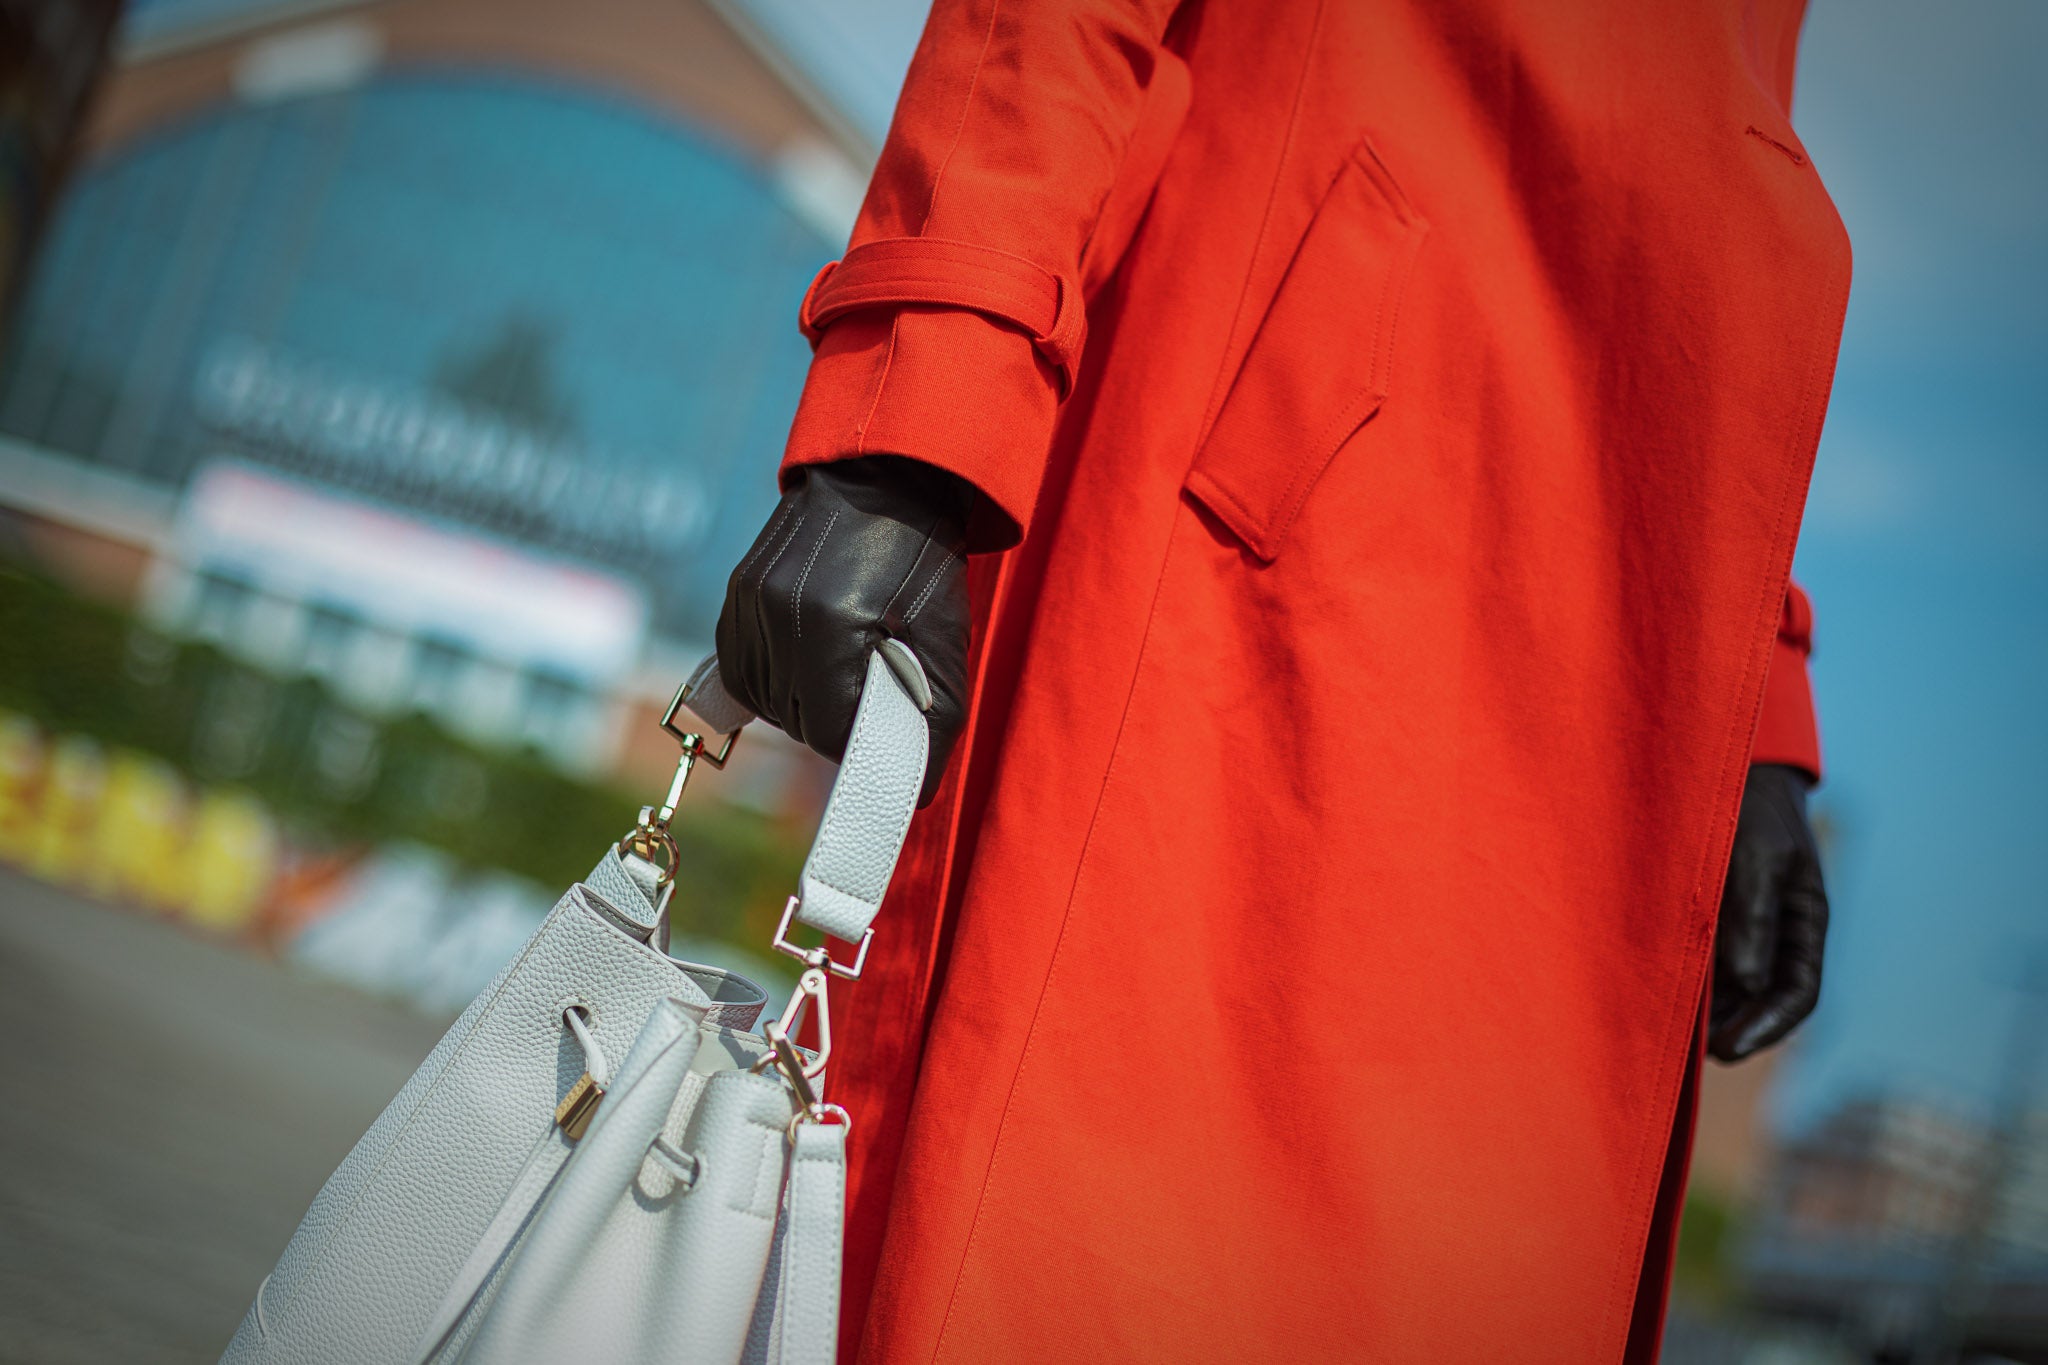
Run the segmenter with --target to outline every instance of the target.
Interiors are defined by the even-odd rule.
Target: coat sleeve
[[[1811,648],[1813,617],[1811,605],[1804,591],[1795,583],[1788,587],[1752,750],[1752,763],[1780,763],[1802,768],[1818,779],[1822,772],[1816,719],[1807,666]]]
[[[1084,262],[1099,227],[1119,217],[1132,166],[1163,147],[1156,128],[1162,112],[1176,124],[1187,103],[1185,68],[1160,45],[1177,0],[936,0],[847,252],[819,274],[804,299],[799,321],[816,350],[781,468],[784,486],[806,465],[873,453],[902,454],[948,469],[973,483],[986,497],[971,532],[974,550],[1000,549],[1017,542],[1029,521],[1059,405],[1076,378],[1086,328],[1082,278],[1096,275],[1101,262]]]

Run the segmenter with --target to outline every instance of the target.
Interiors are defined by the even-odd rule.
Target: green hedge
[[[294,843],[316,846],[412,841],[440,848],[466,864],[515,872],[553,888],[577,879],[655,793],[631,793],[565,776],[532,752],[480,748],[418,713],[383,721],[357,713],[316,680],[275,678],[204,644],[170,640],[131,616],[16,570],[0,569],[0,706],[32,717],[53,733],[75,733],[158,756],[203,783],[239,785],[271,808]],[[803,853],[802,836],[751,810],[700,802],[675,828],[692,890],[684,931],[751,941],[794,884]]]

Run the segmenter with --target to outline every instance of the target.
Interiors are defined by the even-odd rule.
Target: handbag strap
[[[789,1172],[777,1321],[776,1365],[832,1365],[837,1351],[846,1178],[846,1128],[843,1124],[800,1122],[795,1125]]]
[[[793,916],[796,922],[848,942],[859,943],[872,924],[899,857],[924,777],[929,751],[929,730],[922,713],[932,705],[930,684],[911,649],[889,638],[871,654],[848,746],[801,876]],[[698,665],[684,686],[679,700],[715,731],[730,734],[754,717],[724,689],[715,654]]]

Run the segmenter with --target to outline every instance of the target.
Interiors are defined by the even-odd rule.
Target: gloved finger
[[[753,597],[756,644],[761,660],[760,683],[768,709],[763,712],[793,739],[836,761],[842,754],[859,685],[848,660],[861,646],[859,621],[844,621],[836,610],[837,596],[820,590],[843,576],[834,557],[845,537],[835,534],[843,519],[843,510],[813,503],[799,510],[780,544],[773,546],[753,573],[758,585]],[[830,738],[835,729],[841,733],[836,746]]]
[[[1777,962],[1771,986],[1760,1002],[1761,1007],[1731,1032],[1730,1047],[1740,1056],[1749,1056],[1782,1040],[1812,1014],[1819,1001],[1825,938],[1830,915],[1817,857],[1809,847],[1800,852],[1784,879]]]
[[[1724,1061],[1738,1061],[1781,1041],[1811,1014],[1818,1003],[1829,909],[1817,855],[1809,842],[1794,852],[1780,884],[1779,936],[1772,982],[1766,991],[1710,1035],[1710,1050]]]
[[[1716,942],[1716,979],[1728,993],[1748,1000],[1766,990],[1772,980],[1778,936],[1778,877],[1780,866],[1774,850],[1739,829],[1723,891]]]
[[[1710,1038],[1722,1034],[1743,1010],[1750,1004],[1752,997],[1731,979],[1717,970],[1713,974],[1709,1008],[1708,1030]]]
[[[932,705],[925,715],[930,735],[929,756],[919,806],[931,803],[945,774],[952,750],[964,726],[967,703],[968,600],[963,559],[936,543],[929,547],[906,586],[917,585],[906,608],[888,613],[889,631],[916,652],[932,689]]]
[[[714,635],[722,679],[735,699],[772,724],[781,725],[778,700],[773,688],[767,647],[769,631],[762,598],[765,575],[786,553],[801,529],[802,513],[785,501],[765,526],[752,547],[728,579],[727,592]]]

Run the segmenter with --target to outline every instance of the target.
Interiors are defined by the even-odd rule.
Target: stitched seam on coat
[[[875,392],[868,411],[854,433],[854,455],[867,454],[866,438],[880,405],[893,364],[902,314],[900,308],[891,319],[891,329],[881,369],[875,381]]]
[[[1641,1276],[1649,1229],[1655,1214],[1654,1190],[1621,1250],[1610,1286],[1604,1334],[1612,1338],[1626,1290],[1626,1310],[1619,1325],[1620,1344],[1625,1344],[1628,1325],[1641,1290]],[[1832,378],[1834,356],[1838,355],[1843,309],[1836,309],[1836,345],[1820,347],[1808,362],[1793,450],[1817,445],[1820,432],[1813,406]],[[1698,914],[1714,871],[1711,866],[1721,841],[1711,837],[1696,866],[1693,892],[1689,907],[1699,924],[1687,955],[1688,974],[1705,972],[1713,941],[1714,916]],[[1725,787],[1737,762],[1747,766],[1749,731],[1739,726],[1729,731],[1719,780]],[[1643,1174],[1652,1146],[1647,1140],[1638,1147],[1638,1158],[1627,1185],[1629,1206],[1640,1205]],[[1773,539],[1784,542],[1785,525],[1795,500],[1789,487],[1780,489]],[[1782,617],[1782,585],[1777,586],[1777,601],[1767,579],[1759,610],[1767,621]],[[1673,1057],[1669,1052],[1660,1065],[1656,1089],[1659,1113],[1667,1113],[1663,1101],[1669,1087]],[[1661,1161],[1668,1154],[1670,1139],[1668,1131],[1658,1149]],[[1695,991],[1690,1008],[1695,1015],[1701,1007],[1700,993]],[[1671,1109],[1676,1111],[1677,1091],[1669,1089]],[[1669,1016],[1660,1037],[1669,1034],[1674,1024]],[[1682,994],[1676,996],[1670,1014],[1675,1017]],[[1761,706],[1763,678],[1755,682]],[[1765,650],[1763,668],[1767,676],[1770,653]],[[1839,294],[1845,307],[1847,289]]]
[[[809,575],[840,513],[836,509],[828,518],[827,522],[806,561],[793,591],[794,638],[801,640],[801,604],[802,594]]]
[[[1317,479],[1349,435],[1377,414],[1389,395],[1395,335],[1413,265],[1428,227],[1410,222],[1399,247],[1396,261],[1384,280],[1376,312],[1373,343],[1366,385],[1310,445],[1310,453],[1321,458],[1298,461],[1281,503],[1278,524],[1287,527],[1299,513]]]
[[[1195,446],[1198,451],[1207,439],[1235,373],[1230,361],[1251,295],[1252,277],[1263,255],[1281,182],[1287,168],[1304,99],[1307,78],[1319,40],[1324,7],[1319,0],[1308,37],[1290,111],[1287,131],[1283,139],[1251,259],[1226,338],[1226,349],[1220,370],[1215,380]]]
[[[968,1264],[982,1226],[982,1215],[1001,1155],[1017,1091],[1036,1041],[1038,1024],[1057,973],[1080,881],[1085,874],[1109,784],[1115,773],[1135,693],[1141,679],[1159,603],[1174,549],[1181,539],[1181,518],[1176,514],[1169,533],[1126,696],[1070,886],[1062,908],[1060,926],[1019,1059],[1007,1089],[990,1156],[977,1195],[968,1237],[962,1251],[932,1356],[935,1363],[942,1355]]]
[[[947,260],[965,264],[977,264],[983,256],[1000,256],[1019,263],[1037,272],[1057,289],[1059,276],[1031,258],[997,246],[958,239],[921,236],[881,238],[850,249],[848,255],[856,252],[867,253],[869,259],[891,260],[900,255],[909,254],[912,261]]]
[[[1041,329],[1021,315],[1038,309],[1046,300],[1027,297],[1030,288],[1017,281],[1015,289],[1006,289],[986,281],[965,282],[954,276],[905,274],[891,276],[885,283],[847,288],[848,299],[834,301],[820,310],[826,327],[843,314],[861,309],[888,306],[948,304],[989,312],[1038,336]],[[1042,330],[1049,334],[1058,319],[1058,278],[1049,276],[1055,296],[1051,306],[1055,316]],[[934,298],[932,294],[942,291],[951,292],[953,298]]]
[[[1266,542],[1270,540],[1265,520],[1258,515],[1235,493],[1220,482],[1211,471],[1198,467],[1190,472],[1186,484],[1200,496],[1204,488],[1235,510],[1246,523],[1245,538],[1255,552],[1270,558]]]
[[[932,188],[923,218],[920,222],[917,235],[922,236],[931,221],[945,174],[964,134],[965,125],[970,117],[979,86],[979,78],[984,68],[999,16],[1002,0],[992,0],[988,23],[953,138],[934,175]]]

